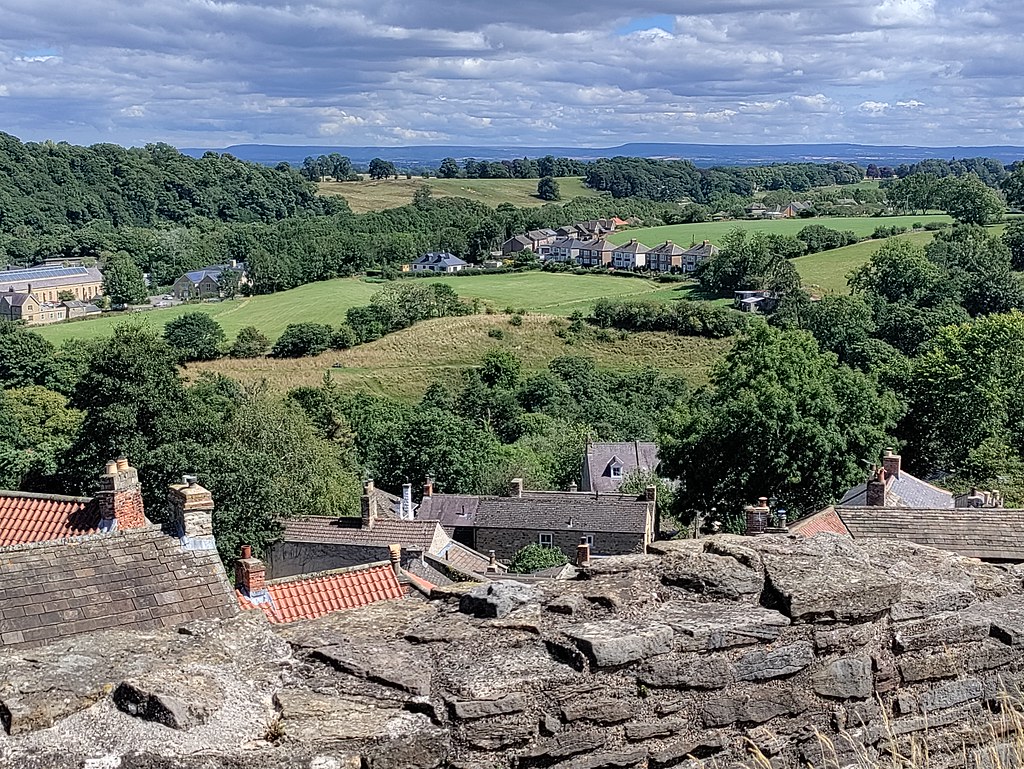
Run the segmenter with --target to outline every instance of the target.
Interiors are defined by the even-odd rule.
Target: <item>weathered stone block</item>
[[[770,649],[750,651],[735,663],[736,679],[750,681],[773,679],[795,674],[810,665],[815,659],[814,649],[810,643],[803,641]]]
[[[638,671],[638,680],[648,687],[710,690],[723,688],[735,680],[735,672],[733,666],[727,659],[713,655],[685,654],[661,656],[644,663]]]
[[[585,697],[581,697],[566,705],[563,709],[563,716],[564,720],[571,723],[576,721],[585,720],[604,725],[619,723],[629,720],[633,715],[633,711],[626,701],[619,699],[600,698],[592,699]]]
[[[563,732],[549,739],[539,741],[520,753],[516,762],[519,767],[547,766],[575,756],[600,750],[607,744],[608,735],[605,729],[591,729],[586,731]]]
[[[536,590],[531,586],[512,580],[499,580],[473,588],[461,596],[459,602],[459,609],[462,613],[481,618],[490,618],[505,617],[514,610],[536,599]]]
[[[940,647],[981,640],[989,636],[990,624],[987,619],[958,612],[948,612],[921,620],[900,625],[895,628],[895,641],[898,648],[903,651],[910,651],[933,647]]]
[[[721,751],[724,746],[728,744],[724,736],[707,734],[695,739],[680,739],[652,753],[649,759],[649,769],[665,769],[679,765],[688,758],[701,759],[709,757]]]
[[[570,630],[568,636],[593,665],[599,668],[617,667],[640,661],[656,655],[667,653],[671,650],[674,634],[672,628],[667,625],[654,622],[643,626],[631,625],[618,620],[598,623],[588,623],[577,629]]]
[[[794,554],[783,556],[762,554],[766,571],[766,591],[777,599],[780,610],[794,621],[805,622],[823,618],[847,621],[866,619],[880,615],[900,599],[901,591],[900,581],[863,562],[844,556],[824,557]]]
[[[958,666],[954,655],[949,650],[941,649],[929,649],[918,652],[912,652],[901,655],[896,661],[903,680],[908,683],[913,683],[953,677],[958,674]]]
[[[150,690],[137,682],[123,681],[114,691],[112,696],[114,704],[121,711],[144,720],[153,721],[181,731],[202,722],[191,713],[185,702],[175,697],[159,692]]]
[[[822,696],[837,699],[862,699],[870,697],[873,692],[873,675],[871,658],[867,654],[840,658],[829,663],[811,675],[811,686],[816,693]]]
[[[528,704],[526,695],[519,693],[512,693],[503,697],[491,700],[458,700],[451,703],[453,715],[460,720],[467,720],[491,717],[524,712]]]
[[[738,600],[759,597],[764,583],[763,575],[759,571],[741,564],[733,558],[706,553],[680,554],[666,558],[662,568],[662,581],[669,586],[682,588],[686,591],[711,597]]]
[[[809,700],[803,693],[787,688],[781,689],[763,688],[751,692],[720,696],[705,703],[701,713],[701,717],[705,727],[712,728],[738,724],[763,723],[781,715],[795,715],[804,711],[811,705]]]
[[[661,719],[653,722],[636,722],[626,724],[624,731],[626,739],[632,742],[636,742],[654,739],[663,739],[682,732],[687,726],[683,721],[675,719]]]
[[[872,642],[875,638],[878,631],[877,626],[870,623],[848,626],[843,625],[837,626],[827,625],[814,627],[812,631],[812,637],[816,650],[821,653],[845,651],[858,647],[862,647]]]
[[[716,604],[713,611],[708,611],[708,605],[689,601],[670,601],[662,606],[652,617],[653,621],[669,626],[677,634],[676,645],[680,651],[697,651],[721,649],[757,643],[769,643],[776,640],[784,628],[789,626],[789,620],[778,612],[760,607],[729,604]]]
[[[1009,646],[993,639],[986,639],[979,644],[968,647],[964,659],[964,669],[969,672],[974,672],[1002,667],[1020,661],[1024,655],[1024,649],[1019,646]]]
[[[502,750],[527,743],[536,736],[537,729],[534,723],[525,719],[495,718],[497,719],[478,719],[467,722],[463,728],[463,734],[468,744],[472,747],[487,751]]]
[[[311,656],[341,672],[419,696],[430,694],[430,656],[425,651],[399,643],[359,644],[347,643],[320,648],[313,651]]]
[[[973,678],[965,678],[942,683],[920,693],[902,692],[897,696],[897,705],[900,713],[906,715],[920,712],[926,715],[934,711],[947,709],[976,700],[980,700],[983,695],[983,687],[980,680]]]
[[[647,757],[647,751],[643,750],[619,751],[597,753],[589,756],[576,758],[566,762],[555,765],[552,769],[624,769],[641,764]]]

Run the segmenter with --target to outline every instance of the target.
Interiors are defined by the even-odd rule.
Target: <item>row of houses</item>
[[[603,267],[621,270],[645,270],[668,273],[692,273],[704,261],[718,253],[718,248],[706,240],[701,243],[686,248],[668,240],[651,248],[634,239],[618,246],[603,239],[584,241],[569,238],[555,241],[549,245],[544,260],[552,262],[570,263],[585,267]]]

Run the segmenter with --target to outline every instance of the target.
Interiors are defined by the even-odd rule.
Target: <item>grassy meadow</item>
[[[252,325],[259,328],[272,339],[276,339],[289,323],[314,322],[338,325],[349,307],[366,304],[384,285],[355,278],[346,278],[314,283],[277,293],[214,303],[200,303],[141,312],[129,317],[141,317],[159,331],[168,322],[186,312],[200,311],[210,313],[222,326],[230,340],[243,327]],[[646,279],[614,278],[598,275],[571,275],[536,272],[502,275],[484,275],[460,278],[436,278],[416,279],[450,284],[461,297],[471,300],[475,298],[499,311],[507,307],[564,317],[578,310],[587,311],[596,299],[607,297],[638,297],[665,298],[681,295],[677,285],[657,283]],[[109,335],[114,326],[130,316],[122,314],[108,314],[100,318],[38,327],[37,331],[50,341],[58,344],[66,340]]]
[[[495,207],[505,201],[519,207],[533,207],[542,205],[546,202],[536,196],[538,179],[444,179],[400,178],[374,181],[366,179],[355,182],[324,182],[317,184],[322,195],[338,195],[345,198],[353,212],[362,213],[387,209],[410,204],[416,188],[428,186],[435,197],[463,197]],[[598,195],[596,191],[586,188],[579,177],[565,177],[557,179],[562,199],[569,200],[576,197]]]
[[[624,243],[633,237],[649,247],[670,240],[684,247],[706,240],[718,243],[724,235],[737,228],[748,230],[795,236],[803,228],[810,225],[818,225],[841,231],[851,231],[859,237],[869,237],[878,226],[893,226],[910,228],[914,223],[926,223],[931,221],[952,222],[951,218],[941,214],[931,214],[923,216],[860,217],[824,217],[807,219],[753,220],[735,220],[662,226],[624,230],[610,235],[607,240],[617,245]]]
[[[343,351],[329,351],[315,358],[285,359],[225,359],[188,365],[187,374],[193,377],[206,370],[222,373],[245,383],[264,382],[271,388],[281,390],[298,386],[320,384],[327,373],[341,388],[388,394],[411,400],[417,399],[432,382],[455,383],[464,367],[478,363],[483,354],[494,349],[506,349],[516,354],[527,371],[538,371],[559,355],[571,354],[592,357],[601,368],[620,370],[637,369],[649,364],[684,377],[694,385],[706,382],[711,367],[727,350],[732,340],[714,340],[657,333],[636,333],[602,343],[591,330],[570,344],[554,332],[568,325],[566,320],[548,315],[526,315],[521,326],[511,326],[509,315],[479,315],[426,321],[371,343]],[[495,339],[487,334],[494,329],[502,329],[503,339]]]

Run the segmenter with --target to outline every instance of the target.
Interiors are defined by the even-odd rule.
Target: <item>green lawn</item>
[[[817,253],[792,260],[800,275],[802,284],[810,291],[824,293],[848,293],[847,275],[866,262],[881,245],[884,241],[878,240],[868,240],[841,248]],[[896,236],[922,246],[931,241],[934,232],[914,232]]]
[[[401,178],[376,181],[367,180],[356,182],[325,182],[318,185],[321,194],[343,196],[353,211],[359,213],[397,207],[411,203],[414,192],[419,186],[428,186],[436,197],[464,197],[495,207],[505,201],[519,207],[541,206],[546,202],[536,196],[538,179],[444,179]],[[596,196],[597,192],[583,186],[581,177],[557,178],[562,200],[583,196]]]
[[[338,325],[349,307],[365,304],[384,285],[353,278],[346,278],[309,284],[274,294],[214,303],[203,303],[141,312],[131,317],[142,317],[157,330],[184,312],[199,311],[210,313],[221,324],[230,340],[242,327],[255,325],[274,340],[290,322],[315,322]],[[500,312],[506,307],[554,315],[568,315],[577,310],[587,311],[596,299],[604,297],[660,296],[665,286],[645,279],[614,278],[597,275],[566,275],[537,272],[506,275],[488,275],[460,278],[432,278],[420,280],[449,283],[462,298],[477,299]],[[114,325],[129,317],[119,313],[95,319],[39,327],[35,330],[55,344],[71,339],[109,335]]]
[[[624,243],[633,237],[646,245],[653,246],[668,240],[686,246],[706,240],[718,243],[726,233],[739,228],[748,230],[795,236],[800,230],[809,225],[819,225],[842,231],[850,230],[860,237],[870,236],[878,226],[898,226],[910,228],[912,224],[933,221],[951,222],[950,217],[939,214],[931,214],[924,216],[862,217],[826,217],[806,219],[759,220],[737,220],[664,226],[626,230],[612,234],[607,240],[615,244]]]

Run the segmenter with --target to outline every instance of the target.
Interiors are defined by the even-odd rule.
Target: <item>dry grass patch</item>
[[[194,376],[203,371],[217,371],[246,383],[264,381],[273,389],[286,390],[300,385],[318,385],[329,371],[332,381],[347,389],[384,393],[409,400],[419,398],[431,382],[455,382],[463,368],[476,364],[488,350],[507,349],[515,353],[529,372],[542,369],[555,357],[568,354],[591,356],[603,369],[626,370],[650,366],[682,376],[696,385],[706,382],[711,365],[725,353],[732,341],[677,336],[660,333],[637,333],[602,343],[590,332],[571,345],[554,333],[567,325],[566,320],[546,315],[526,315],[518,328],[509,324],[510,316],[501,314],[436,319],[346,351],[330,351],[314,358],[288,359],[228,359],[188,365],[187,374]],[[505,337],[498,340],[487,335],[491,329],[501,329]]]

